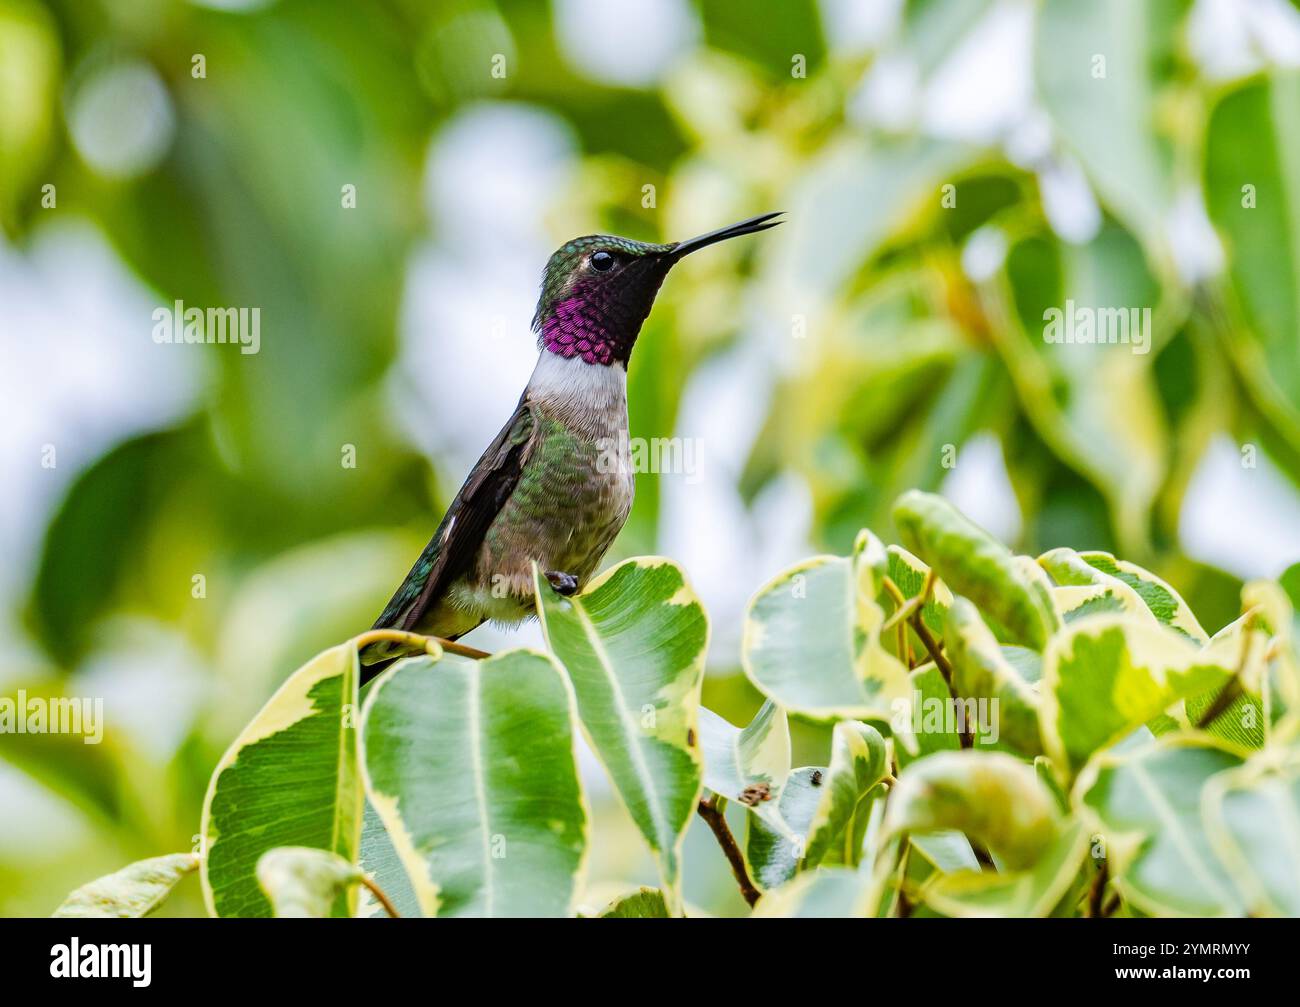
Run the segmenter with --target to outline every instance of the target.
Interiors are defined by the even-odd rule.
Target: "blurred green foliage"
[[[869,125],[857,111],[863,80],[886,58],[909,61],[924,88],[995,3],[925,0],[906,3],[895,34],[860,52],[835,44],[827,3],[699,0],[699,37],[652,86],[632,87],[593,80],[561,50],[549,5],[527,1],[285,0],[229,12],[175,0],[0,0],[0,223],[20,250],[52,216],[89,218],[161,303],[257,305],[279,334],[257,356],[203,352],[204,390],[193,416],[115,445],[76,477],[48,521],[23,614],[34,648],[5,653],[4,692],[84,694],[89,668],[165,664],[178,651],[199,670],[174,743],[159,750],[112,716],[100,747],[65,738],[0,738],[0,758],[23,774],[0,798],[23,843],[0,843],[0,914],[48,913],[75,884],[139,858],[190,847],[206,778],[224,747],[290,668],[369,624],[453,493],[462,473],[435,468],[393,425],[383,382],[396,356],[406,266],[418,242],[435,230],[420,192],[429,142],[453,116],[484,101],[537,104],[569,124],[580,148],[579,182],[542,209],[557,241],[596,228],[660,240],[768,209],[786,209],[790,222],[759,250],[731,249],[682,270],[660,297],[630,374],[633,434],[673,436],[684,387],[698,367],[746,339],[770,349],[764,422],[737,482],[747,503],[786,473],[809,487],[814,545],[846,553],[858,528],[890,529],[889,505],[904,489],[941,486],[945,452],[984,430],[997,436],[1024,523],[1018,549],[1033,554],[1058,546],[1118,551],[1175,583],[1212,631],[1236,616],[1239,580],[1182,554],[1177,531],[1183,493],[1213,437],[1260,445],[1290,480],[1300,482],[1300,178],[1285,131],[1300,103],[1300,76],[1277,69],[1230,81],[1208,79],[1189,53],[1187,1],[1032,4],[1033,95],[1050,140],[1032,159],[1011,160],[1000,144]],[[117,177],[79,152],[67,119],[88,79],[125,64],[151,67],[171,103],[171,142],[149,170]],[[1153,308],[1152,352],[1048,344],[1040,337],[1045,309],[1067,301]],[[1102,216],[1086,239],[1063,240],[1045,204],[1044,180],[1063,166],[1080,165]],[[688,837],[686,899],[715,912],[740,909],[725,868],[696,829]],[[1187,269],[1173,218],[1187,193],[1200,193],[1226,257],[1223,271]],[[592,862],[592,884],[654,880],[632,824]],[[618,553],[655,552],[661,498],[657,479],[644,477]],[[744,724],[759,702],[729,667],[705,682],[705,705]],[[826,730],[794,724],[795,763],[825,761]],[[196,887],[185,881],[169,912],[200,912]],[[1005,252],[974,270],[962,255],[990,242]],[[341,443],[358,444],[362,475],[339,466]],[[364,194],[356,212],[338,210],[342,181]],[[658,186],[659,208],[642,206],[642,185]],[[501,79],[486,70],[498,52],[512,69]],[[44,184],[57,187],[57,210],[41,208]],[[206,571],[206,597],[192,594],[193,571]],[[205,56],[207,77],[192,76],[194,54]],[[607,794],[598,814],[619,816]]]

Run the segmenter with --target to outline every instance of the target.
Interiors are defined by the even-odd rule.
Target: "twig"
[[[434,644],[443,651],[475,659],[490,658],[490,653],[440,637],[424,635],[406,631],[382,628],[370,630],[356,637],[354,641],[358,651],[371,643],[382,641],[389,641],[420,649],[427,653],[436,652],[429,644]]]
[[[882,579],[882,585],[891,596],[896,605],[900,607],[906,604],[907,599],[892,579],[886,574]]]
[[[1103,860],[1089,888],[1088,905],[1085,915],[1090,918],[1099,918],[1107,914],[1103,908],[1103,898],[1109,878],[1108,861]]]
[[[363,885],[369,890],[385,911],[390,918],[402,918],[391,901],[379,886],[369,877],[363,874],[360,880]]]
[[[1242,619],[1242,641],[1238,665],[1233,676],[1221,691],[1211,705],[1198,720],[1195,726],[1199,729],[1205,729],[1228,709],[1244,691],[1243,680],[1252,645],[1252,633],[1255,620],[1258,613],[1258,608],[1250,608]]]
[[[882,634],[908,604],[903,594],[891,578],[886,575],[883,579],[883,585],[895,603],[895,611],[882,627]],[[911,651],[907,637],[907,625],[905,620],[899,620],[896,625],[897,633],[896,656],[910,669],[912,668]]]
[[[740,889],[742,895],[749,906],[754,906],[760,897],[760,893],[749,877],[743,856],[722,812],[712,799],[699,801],[697,808],[699,814],[709,826],[718,842],[729,864]]]

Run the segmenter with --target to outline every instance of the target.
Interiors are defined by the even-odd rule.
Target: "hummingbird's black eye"
[[[613,255],[606,251],[601,250],[592,254],[590,261],[592,268],[598,271],[608,271],[613,265],[615,260]]]

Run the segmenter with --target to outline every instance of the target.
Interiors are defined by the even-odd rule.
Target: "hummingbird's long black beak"
[[[783,222],[775,219],[784,211],[778,211],[753,217],[699,236],[679,242],[672,246],[668,254],[674,261],[688,254],[715,243],[732,238],[757,232],[773,227]]]

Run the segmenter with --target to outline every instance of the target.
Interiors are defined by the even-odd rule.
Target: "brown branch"
[[[714,834],[729,864],[740,889],[742,895],[749,906],[754,906],[760,897],[760,893],[749,877],[743,856],[722,812],[716,804],[714,798],[699,801],[697,808],[699,814],[706,822]]]
[[[904,610],[909,603],[901,591],[890,577],[886,575],[882,580],[883,586],[890,595],[895,605],[895,611],[881,628],[882,635],[892,625],[896,624],[897,636],[896,646],[897,658],[907,666],[909,670],[913,667],[911,651],[907,637],[907,624],[905,620],[897,618]]]
[[[1103,860],[1090,885],[1088,899],[1088,906],[1085,915],[1090,918],[1100,918],[1108,914],[1103,907],[1103,898],[1109,878],[1108,860]]]
[[[435,653],[429,644],[434,644],[443,651],[475,659],[490,658],[490,653],[466,645],[434,636],[429,636],[401,630],[381,628],[370,630],[356,637],[354,641],[358,651],[373,642],[389,641],[420,649],[427,653]]]
[[[941,674],[952,697],[956,699],[957,695],[953,685],[953,672],[950,664],[943,654],[939,644],[923,622],[918,611],[910,624],[926,648]],[[960,736],[961,748],[973,748],[973,736],[964,723]]]
[[[400,915],[391,901],[379,886],[369,877],[363,874],[360,881],[372,894],[390,918],[400,918]]]

